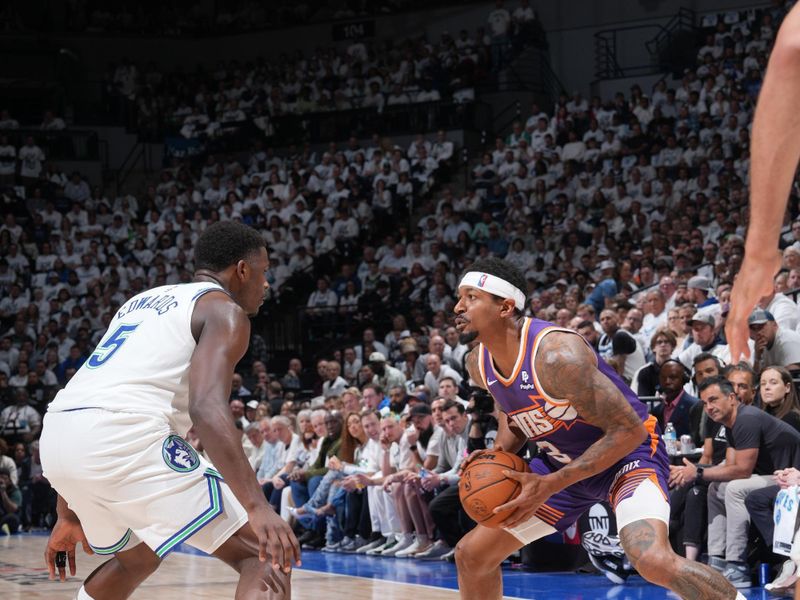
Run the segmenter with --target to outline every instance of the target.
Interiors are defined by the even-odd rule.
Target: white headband
[[[466,286],[477,288],[505,299],[513,299],[517,309],[524,310],[526,301],[526,296],[521,290],[507,281],[496,276],[490,274],[474,271],[465,274],[458,287],[460,288]]]

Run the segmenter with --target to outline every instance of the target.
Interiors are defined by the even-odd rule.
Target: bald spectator
[[[432,354],[438,355],[443,364],[449,364],[445,355],[446,343],[443,337],[438,335],[432,335],[428,342],[428,352],[420,356],[415,364],[413,381],[423,381],[428,368],[427,363],[428,357]]]
[[[448,377],[453,379],[457,386],[461,384],[462,379],[461,375],[449,366],[442,364],[442,358],[437,354],[429,353],[426,362],[427,371],[424,376],[424,383],[428,390],[431,397],[437,396],[439,388],[439,384],[443,378]]]
[[[645,313],[640,333],[648,345],[651,338],[656,330],[667,325],[667,304],[665,296],[661,289],[655,289],[647,292],[645,298]]]
[[[755,356],[754,363],[758,372],[769,366],[777,366],[784,367],[792,372],[800,371],[800,334],[793,330],[781,328],[771,313],[763,309],[757,308],[750,315],[748,322],[750,337],[755,343]]]
[[[678,437],[689,434],[697,437],[700,413],[696,413],[697,423],[693,423],[692,410],[699,400],[686,392],[683,387],[689,380],[688,370],[679,362],[671,358],[662,364],[659,371],[659,379],[662,402],[653,409],[653,414],[658,420],[662,430],[671,422],[675,427]]]
[[[566,308],[562,308],[557,311],[556,315],[555,324],[560,327],[567,328],[570,322],[574,315],[572,311]]]

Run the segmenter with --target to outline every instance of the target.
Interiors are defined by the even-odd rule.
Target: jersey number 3
[[[138,328],[139,324],[131,325],[120,325],[109,338],[100,344],[90,356],[87,362],[88,368],[99,368],[112,357],[134,331]]]

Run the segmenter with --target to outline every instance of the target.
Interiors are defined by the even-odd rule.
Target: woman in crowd
[[[769,366],[761,372],[759,389],[765,412],[785,422],[800,431],[800,405],[790,372],[782,366]]]

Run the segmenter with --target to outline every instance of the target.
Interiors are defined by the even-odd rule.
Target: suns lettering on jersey
[[[530,438],[535,439],[553,432],[562,427],[570,428],[577,414],[572,406],[560,407],[553,407],[541,395],[528,395],[532,405],[523,409],[508,414],[517,427]]]

